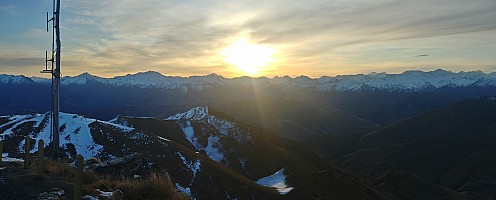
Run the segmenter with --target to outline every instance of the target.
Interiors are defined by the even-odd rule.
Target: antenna
[[[51,127],[50,143],[54,150],[54,157],[58,159],[59,145],[59,107],[60,79],[61,76],[60,71],[60,53],[61,49],[60,32],[59,28],[60,20],[59,16],[60,12],[60,0],[53,0],[53,10],[52,17],[48,19],[49,15],[47,11],[46,19],[47,27],[47,33],[49,28],[49,22],[52,22],[52,43],[51,56],[48,60],[48,52],[46,51],[45,65],[45,69],[40,72],[43,73],[50,73],[52,76],[52,83],[51,87],[52,93],[51,97],[52,103],[52,110],[50,111],[51,121]],[[48,62],[52,63],[51,64],[50,68],[48,68]]]

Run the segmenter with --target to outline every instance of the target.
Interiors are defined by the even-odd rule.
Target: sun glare
[[[224,61],[237,67],[246,73],[251,74],[257,74],[262,66],[265,66],[274,61],[274,58],[270,57],[277,51],[274,49],[266,46],[255,44],[250,43],[247,39],[243,38],[235,41],[229,46],[221,51],[220,54],[224,56]]]

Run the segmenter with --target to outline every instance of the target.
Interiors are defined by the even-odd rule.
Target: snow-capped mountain
[[[126,86],[144,88],[164,88],[172,90],[178,90],[186,92],[190,89],[197,90],[202,90],[206,87],[212,87],[222,85],[224,78],[215,74],[211,74],[206,76],[192,76],[187,78],[171,76],[165,76],[157,72],[151,71],[141,72],[134,74],[130,74],[123,76],[117,76],[113,78],[104,78],[92,75],[88,73],[84,73],[78,76],[72,77],[63,77],[61,83],[64,85],[69,85],[73,84],[80,85],[95,83],[100,84],[104,84],[114,86]],[[35,82],[48,84],[48,79],[41,79],[37,77]]]
[[[427,89],[435,89],[447,86],[452,87],[483,86],[491,85],[496,87],[496,73],[491,73],[487,74],[480,71],[464,72],[460,72],[456,73],[440,69],[428,72],[418,71],[409,71],[399,74],[373,73],[368,74],[346,75],[342,75],[333,77],[325,76],[315,79],[304,76],[300,76],[295,78],[286,77],[280,77],[268,78],[264,77],[258,78],[243,77],[235,78],[227,78],[214,74],[203,76],[180,77],[172,76],[165,76],[157,72],[151,71],[125,75],[112,78],[103,78],[84,73],[78,76],[62,78],[62,85],[98,83],[116,86],[133,86],[143,88],[162,88],[186,92],[189,90],[199,91],[207,88],[224,87],[249,86],[256,84],[261,86],[276,85],[280,85],[284,88],[291,88],[310,89],[320,91],[345,91],[368,90],[412,91],[417,91]],[[34,76],[33,81],[37,83],[49,83],[49,79],[44,79]],[[2,79],[0,76],[0,84]]]
[[[90,129],[95,124],[100,124],[110,126],[123,132],[129,132],[134,129],[127,127],[98,120],[85,118],[85,117],[75,114],[60,113],[60,144],[62,148],[74,150],[76,152],[86,158],[97,157],[103,157],[103,146],[95,142]],[[19,151],[23,148],[17,148],[25,144],[21,135],[28,133],[33,140],[44,140],[47,147],[50,140],[51,122],[49,113],[43,114],[13,115],[11,116],[0,116],[0,118],[3,122],[0,126],[0,138],[8,143],[11,142],[21,142],[15,145],[10,145],[15,149],[9,149],[12,151]],[[37,143],[35,143],[31,151],[32,152],[37,151]]]
[[[407,71],[401,74],[372,73],[367,75],[355,75],[331,77],[323,77],[319,79],[318,89],[326,91],[331,90],[345,91],[349,90],[372,89],[377,89],[399,91],[417,91],[425,89],[436,89],[446,86],[453,87],[480,86],[486,84],[492,84],[496,78],[496,73],[486,74],[480,71],[470,72],[463,72],[455,73],[439,69],[431,72],[413,71]]]
[[[32,81],[30,78],[20,75],[22,76],[8,75],[4,74],[0,74],[0,84],[28,84],[33,83],[33,79]]]

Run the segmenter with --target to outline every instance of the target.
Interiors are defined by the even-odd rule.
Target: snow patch
[[[285,168],[283,168],[281,169],[275,173],[269,176],[262,178],[255,182],[261,185],[268,187],[271,187],[277,189],[278,192],[283,195],[289,193],[292,189],[293,191],[293,187],[288,187],[286,184],[286,177],[284,174],[284,172]]]
[[[246,159],[239,159],[239,162],[241,166],[245,171],[246,169]]]
[[[189,170],[193,173],[192,182],[193,182],[196,176],[197,172],[201,169],[201,165],[200,160],[196,160],[195,162],[187,160],[180,152],[177,152],[177,153],[185,166],[187,166]]]
[[[162,136],[156,136],[160,139],[168,142],[170,142],[172,141],[166,138],[160,137]]]
[[[187,121],[179,123],[180,126],[185,135],[187,140],[198,150],[202,149],[202,146],[198,143],[198,139],[195,136],[194,129],[190,121]]]
[[[213,160],[217,162],[219,162],[223,160],[224,158],[224,154],[220,150],[221,144],[219,141],[220,138],[212,135],[210,135],[208,139],[208,145],[203,149],[207,155],[209,157]]]
[[[224,136],[228,136],[235,139],[236,141],[240,143],[244,143],[247,141],[251,139],[250,135],[240,130],[242,129],[237,128],[236,125],[232,122],[211,115],[212,116],[208,116],[208,124],[209,124],[213,126]]]
[[[180,186],[177,182],[176,184],[176,188],[181,192],[186,193],[189,197],[193,197],[192,196],[190,188],[186,187],[184,187]]]
[[[82,197],[82,200],[98,200],[98,198],[90,195],[86,195]]]
[[[44,192],[38,195],[37,200],[51,200],[60,199],[58,198],[65,194],[64,190],[62,190],[57,188],[53,191],[49,192]]]
[[[113,192],[108,192],[102,191],[98,189],[95,190],[99,193],[99,196],[109,198],[111,198],[113,194]]]
[[[167,120],[177,120],[187,139],[196,149],[198,151],[204,150],[207,156],[213,160],[219,162],[223,160],[225,156],[221,149],[222,149],[222,145],[218,136],[212,135],[208,136],[208,143],[205,147],[199,143],[193,127],[192,125],[192,121],[200,121],[206,119],[208,120],[201,123],[207,122],[212,125],[224,136],[229,135],[230,131],[237,129],[234,124],[228,121],[218,119],[214,116],[208,116],[208,107],[196,107],[184,113],[180,113],[166,119]],[[179,120],[181,119],[187,119],[185,120]]]
[[[3,157],[2,162],[24,162],[24,159],[17,158],[5,157],[7,156]]]
[[[209,116],[208,119],[208,123],[214,126],[222,135],[226,136],[230,133],[228,132],[235,129],[234,123],[224,120],[218,118],[214,116]]]

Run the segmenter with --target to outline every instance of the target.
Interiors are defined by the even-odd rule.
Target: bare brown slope
[[[426,180],[428,184],[440,185],[459,192],[468,192],[470,196],[478,196],[484,200],[496,196],[496,168],[492,167],[496,165],[496,147],[496,102],[491,97],[472,100],[465,100],[453,106],[425,113],[417,117],[404,120],[395,124],[370,133],[363,136],[356,145],[354,151],[343,160],[343,164],[363,174],[373,177],[379,176],[387,171],[403,170]]]

